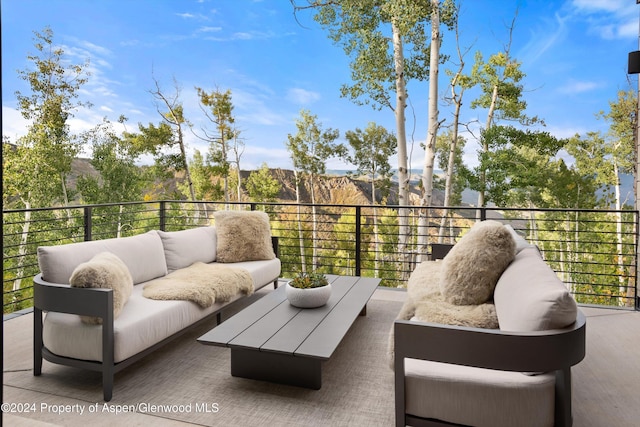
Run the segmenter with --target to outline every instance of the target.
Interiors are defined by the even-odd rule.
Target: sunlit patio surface
[[[116,375],[113,401],[106,403],[102,400],[101,375],[96,372],[85,371],[44,362],[42,377],[33,377],[32,335],[33,313],[28,313],[4,320],[3,426],[114,426],[178,426],[182,425],[229,426],[389,426],[394,425],[393,374],[388,361],[388,338],[390,329],[406,295],[404,291],[379,288],[368,304],[366,316],[358,318],[330,360],[323,365],[323,385],[319,391],[232,377],[230,373],[230,354],[228,349],[201,345],[195,340],[214,326],[215,320],[192,331]],[[573,371],[573,404],[574,426],[637,426],[640,418],[640,312],[589,307],[581,307],[587,318],[587,356]],[[248,304],[271,290],[262,290],[242,304]],[[243,307],[235,306],[233,312]]]

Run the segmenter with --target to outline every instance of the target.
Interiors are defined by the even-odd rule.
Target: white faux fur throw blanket
[[[240,268],[216,264],[206,264],[199,261],[190,266],[173,272],[163,277],[151,281],[144,285],[143,296],[147,298],[158,300],[187,300],[192,301],[204,308],[209,307],[216,302],[226,302],[239,293],[249,295],[254,292],[253,279],[248,271]]]

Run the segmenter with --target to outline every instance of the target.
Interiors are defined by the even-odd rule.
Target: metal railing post
[[[635,257],[635,292],[634,290],[635,298],[635,310],[640,312],[640,296],[637,294],[640,288],[639,283],[639,279],[640,275],[638,271],[639,264],[640,250],[640,211],[635,211],[635,225],[634,223],[635,231]]]
[[[92,239],[92,207],[90,206],[85,206],[83,210],[83,214],[84,218],[83,217],[84,225],[84,240],[87,241],[91,241]]]
[[[361,276],[361,262],[362,258],[361,247],[361,239],[362,235],[361,231],[361,206],[356,206],[355,215],[356,213],[355,224],[355,233],[356,231],[355,239],[355,276]]]
[[[162,231],[166,231],[166,202],[164,201],[160,201],[159,206],[159,229]]]

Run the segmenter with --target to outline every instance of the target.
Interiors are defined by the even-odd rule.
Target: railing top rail
[[[30,208],[2,210],[3,214],[12,213],[19,213],[29,211],[39,211],[69,209],[82,209],[87,208],[129,205],[149,205],[161,203],[210,204],[233,205],[253,205],[276,206],[315,206],[341,208],[374,207],[372,206],[393,209],[441,209],[474,211],[481,210],[501,212],[520,212],[524,211],[545,212],[597,213],[619,213],[640,214],[639,210],[625,209],[616,210],[614,209],[601,209],[593,208],[589,209],[579,208],[536,208],[514,207],[481,207],[481,208],[470,206],[440,206],[436,205],[428,206],[406,205],[356,204],[334,204],[318,203],[274,202],[232,201],[227,202],[223,201],[212,201],[200,200],[196,201],[188,200],[165,199],[161,200],[118,202],[95,204],[91,204],[43,207],[39,208]]]

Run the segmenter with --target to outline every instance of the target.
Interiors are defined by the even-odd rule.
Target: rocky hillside
[[[371,192],[370,183],[363,179],[342,175],[330,175],[316,178],[314,191],[317,203],[330,204],[368,204],[371,200]],[[270,169],[271,176],[279,181],[281,188],[278,198],[280,202],[296,202],[296,195],[294,174],[292,170],[278,169]],[[91,165],[88,159],[78,158],[73,161],[72,172],[69,177],[70,188],[75,188],[78,176],[99,176],[99,172]],[[301,193],[301,203],[311,203],[310,182],[304,178],[300,187]],[[165,189],[176,189],[176,183],[183,179],[184,174],[176,174],[175,178],[163,185]],[[413,180],[412,185],[411,203],[416,204],[419,197],[419,192]],[[393,188],[386,203],[391,204],[397,204],[397,189]],[[442,204],[443,198],[442,192],[435,190],[434,195],[434,204]],[[242,179],[246,180],[252,171],[242,171]],[[382,201],[379,192],[376,196],[377,202]]]

